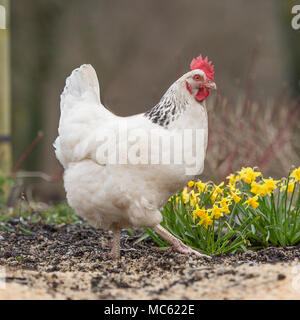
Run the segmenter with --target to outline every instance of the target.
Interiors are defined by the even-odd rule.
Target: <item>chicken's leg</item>
[[[187,254],[194,254],[199,257],[202,257],[211,258],[211,257],[204,254],[202,254],[195,250],[187,246],[180,240],[175,237],[164,228],[160,225],[158,225],[152,228],[152,229],[163,238],[170,244],[171,244],[173,249],[178,252],[180,253]]]
[[[112,224],[113,238],[112,247],[110,255],[113,260],[116,260],[120,258],[120,237],[121,231],[118,224],[114,223]]]

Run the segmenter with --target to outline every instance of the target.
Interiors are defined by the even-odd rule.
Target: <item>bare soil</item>
[[[230,255],[214,257],[210,260],[181,255],[170,251],[160,251],[150,238],[136,245],[135,242],[141,234],[134,237],[129,236],[126,231],[122,232],[121,241],[121,260],[112,262],[109,256],[112,234],[108,231],[98,230],[86,225],[66,225],[56,226],[39,223],[27,223],[18,219],[4,224],[5,229],[0,232],[0,271],[5,269],[5,286],[2,290],[0,282],[0,299],[193,299],[300,299],[300,247],[271,248]]]

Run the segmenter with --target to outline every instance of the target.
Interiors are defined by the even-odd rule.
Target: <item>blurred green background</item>
[[[200,54],[208,55],[215,65],[215,80],[219,88],[218,95],[212,96],[211,101],[223,100],[235,102],[233,108],[237,108],[245,96],[253,102],[259,101],[257,117],[271,105],[270,112],[281,115],[281,108],[288,108],[299,94],[300,64],[300,30],[293,30],[291,26],[291,8],[300,1],[272,0],[229,0],[225,1],[209,0],[168,0],[160,1],[116,0],[112,1],[98,0],[25,0],[11,0],[10,4],[11,14],[10,26],[11,38],[11,84],[13,161],[14,165],[41,129],[44,133],[44,137],[24,163],[22,170],[41,171],[55,177],[61,169],[55,157],[52,144],[56,136],[59,117],[59,98],[66,78],[74,68],[84,63],[90,63],[95,67],[100,81],[102,101],[114,112],[123,116],[143,112],[155,105],[166,90],[176,79],[188,70],[191,59]],[[267,172],[276,174],[294,164],[299,166],[299,121],[297,120],[289,134],[286,154],[290,152],[285,164],[283,159],[274,155],[273,164],[266,167]],[[61,185],[34,181],[34,187],[43,198],[58,199],[62,193]],[[271,125],[268,131],[273,140],[280,136],[281,124],[267,115],[261,127]],[[210,119],[225,117],[217,107],[209,112]],[[245,155],[240,157],[239,166],[247,162]],[[243,111],[239,117],[247,120],[249,115]],[[215,173],[211,167],[207,175]],[[288,115],[298,116],[297,111]],[[209,130],[214,131],[213,122]]]

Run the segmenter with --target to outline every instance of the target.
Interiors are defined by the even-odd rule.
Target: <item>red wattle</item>
[[[208,89],[204,87],[205,88],[200,88],[197,93],[195,97],[197,101],[201,102],[205,100],[208,96],[210,94],[210,90],[208,90]]]
[[[190,94],[192,94],[192,90],[190,85],[186,80],[186,87]]]

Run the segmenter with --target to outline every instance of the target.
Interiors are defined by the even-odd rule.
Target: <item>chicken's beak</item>
[[[215,82],[212,81],[208,81],[205,85],[206,88],[216,90],[217,88],[217,86],[216,86]]]

